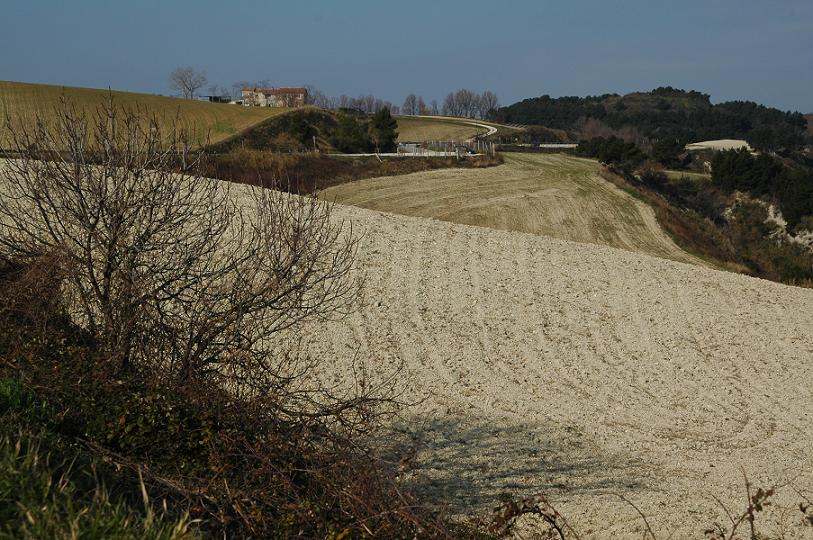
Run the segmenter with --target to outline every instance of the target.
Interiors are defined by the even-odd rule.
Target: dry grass
[[[600,165],[595,161],[558,154],[506,154],[504,165],[480,170],[445,170],[366,180],[329,188],[321,196],[341,203],[382,211],[504,230],[538,234],[569,240],[606,245],[685,262],[700,262],[697,258],[681,250],[659,226],[652,208],[616,187],[599,175]]]
[[[751,151],[751,148],[745,140],[733,139],[722,139],[718,140],[702,141],[687,145],[686,148],[691,151],[716,150],[726,150],[746,148]]]
[[[129,92],[113,91],[114,100],[121,106],[130,107],[137,106],[144,107],[149,113],[158,115],[164,125],[169,125],[177,114],[183,123],[194,130],[198,140],[203,140],[208,135],[212,143],[220,141],[270,117],[283,113],[286,109],[274,108],[244,107]],[[88,110],[94,109],[108,98],[109,94],[107,90],[0,81],[0,118],[5,118],[7,111],[15,118],[30,118],[39,111],[53,111],[63,95],[79,107]],[[0,132],[0,146],[7,142],[6,133]]]
[[[685,177],[689,178],[696,181],[711,181],[711,174],[705,173],[687,171],[673,170],[666,170],[665,173],[669,179],[679,179]]]

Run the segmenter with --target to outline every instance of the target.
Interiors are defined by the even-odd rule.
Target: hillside
[[[336,134],[340,118],[345,116],[341,113],[310,107],[291,110],[286,114],[278,115],[265,119],[249,127],[237,134],[226,138],[211,148],[215,152],[227,151],[236,147],[254,150],[267,150],[283,152],[299,152],[313,150],[314,138],[318,147],[324,151],[335,151],[332,141]]]
[[[403,364],[404,400],[421,402],[396,424],[392,441],[417,451],[403,479],[458,513],[488,513],[501,492],[524,496],[546,493],[578,531],[591,531],[590,538],[640,538],[643,525],[636,512],[616,495],[624,495],[645,513],[659,537],[696,538],[713,522],[728,523],[714,496],[734,511],[743,508],[743,470],[755,485],[767,487],[789,481],[806,492],[813,483],[813,437],[808,425],[813,409],[812,375],[813,292],[737,275],[600,246],[339,206],[337,219],[350,219],[363,235],[359,264],[367,272],[366,302],[361,312],[341,321],[313,325],[305,335],[317,357],[349,362],[355,357],[375,359],[380,374]],[[793,508],[798,502],[793,488],[781,487],[776,503]],[[795,526],[785,532],[786,539],[804,534]]]
[[[140,106],[157,115],[165,123],[169,123],[177,114],[185,124],[194,128],[199,139],[203,139],[208,135],[211,142],[216,142],[233,135],[256,123],[286,111],[286,109],[243,107],[130,92],[112,91],[113,98],[119,105],[127,107]],[[7,111],[15,116],[30,117],[38,111],[50,112],[56,106],[63,95],[80,107],[90,111],[110,97],[107,90],[0,81],[0,118],[5,118]],[[0,134],[0,142],[5,141],[4,135]]]
[[[486,169],[464,170],[453,169],[418,173],[405,176],[364,180],[332,187],[320,195],[326,199],[369,209],[505,230],[540,234],[568,240],[601,244],[687,262],[700,262],[696,258],[682,251],[661,229],[651,208],[599,176],[600,165],[595,161],[555,154],[507,154],[505,165]]]
[[[709,95],[694,91],[686,91],[664,86],[649,92],[638,92],[625,95],[609,94],[598,96],[553,98],[547,95],[524,100],[496,111],[492,119],[499,122],[537,125],[576,132],[584,139],[615,134],[637,142],[648,138],[663,139],[672,138],[680,140],[684,144],[697,141],[723,139],[745,139],[756,148],[769,151],[798,149],[802,144],[806,121],[802,114],[781,111],[751,102],[737,101],[712,104]]]

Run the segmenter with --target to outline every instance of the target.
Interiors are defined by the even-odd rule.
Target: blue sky
[[[581,95],[646,90],[665,84],[710,93],[713,100],[748,99],[785,109],[813,112],[813,0],[684,0],[679,2],[650,0],[528,1],[523,0],[435,2],[418,0],[395,2],[364,0],[327,1],[187,0],[144,1],[94,0],[3,0],[0,39],[0,79],[163,93],[169,93],[167,76],[174,67],[187,64],[206,71],[210,81],[227,86],[237,81],[267,79],[278,85],[314,84],[330,95],[371,93],[397,103],[412,92],[440,100],[451,89],[495,90],[503,104],[538,95]]]

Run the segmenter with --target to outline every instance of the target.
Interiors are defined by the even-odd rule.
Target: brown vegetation
[[[205,167],[205,175],[247,185],[275,185],[295,193],[310,193],[341,184],[367,178],[402,175],[422,171],[452,168],[481,168],[502,164],[502,156],[479,156],[462,159],[450,158],[388,158],[380,159],[376,157],[356,158],[333,157],[315,154],[283,154],[237,148],[226,154],[211,157]]]

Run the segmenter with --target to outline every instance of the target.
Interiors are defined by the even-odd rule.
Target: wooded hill
[[[626,132],[628,139],[677,139],[684,143],[725,138],[745,139],[755,148],[767,151],[792,152],[804,146],[807,120],[801,113],[786,112],[747,101],[733,101],[712,105],[709,95],[695,91],[688,91],[662,86],[650,92],[638,92],[625,95],[609,94],[598,96],[553,98],[547,95],[528,99],[497,110],[491,119],[499,122],[516,124],[537,125],[576,132],[583,140],[599,135],[607,135],[606,131]]]

